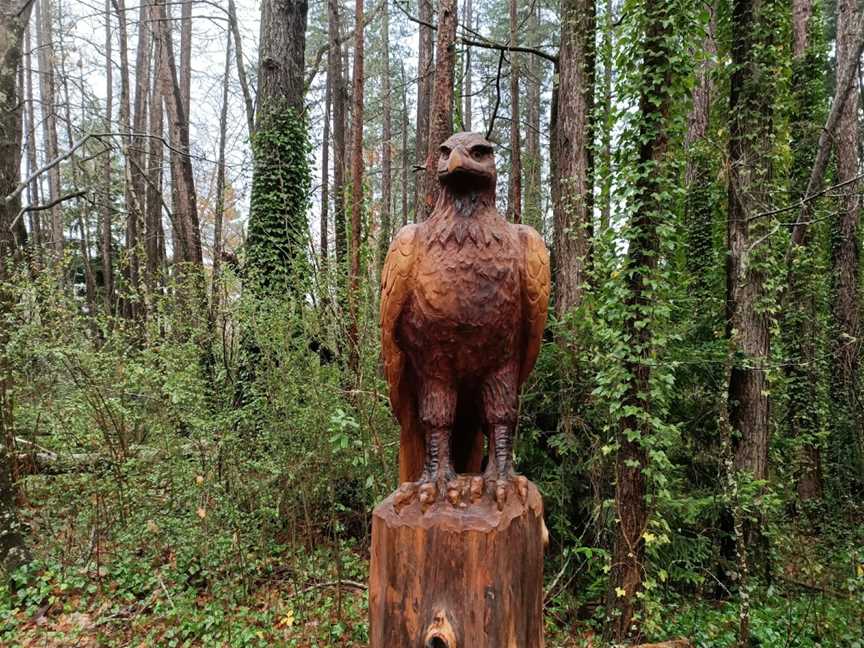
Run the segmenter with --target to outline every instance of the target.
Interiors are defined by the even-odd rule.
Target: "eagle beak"
[[[452,173],[457,170],[463,168],[463,160],[458,151],[454,150],[449,157],[448,164],[448,173]]]

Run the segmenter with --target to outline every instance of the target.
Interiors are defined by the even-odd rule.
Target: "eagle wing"
[[[385,376],[389,385],[389,396],[392,408],[401,428],[400,447],[400,482],[413,481],[419,478],[425,455],[425,442],[418,418],[413,382],[408,376],[409,370],[406,356],[397,344],[397,326],[411,291],[411,277],[416,255],[417,225],[408,225],[399,231],[391,244],[382,271],[380,311],[380,320],[382,336],[382,354]]]
[[[520,385],[524,383],[533,368],[539,353],[546,321],[551,284],[549,252],[541,236],[531,227],[520,225],[518,229],[523,252],[522,283],[523,326],[523,352],[520,368]]]

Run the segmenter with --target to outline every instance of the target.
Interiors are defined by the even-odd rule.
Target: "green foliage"
[[[278,295],[289,288],[302,294],[306,284],[298,280],[308,274],[308,223],[307,216],[311,178],[308,158],[310,151],[306,120],[283,102],[273,101],[260,108],[258,125],[252,143],[255,160],[245,264],[245,278],[258,288]]]

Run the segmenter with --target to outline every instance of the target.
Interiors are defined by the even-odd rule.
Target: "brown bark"
[[[147,168],[146,207],[146,216],[144,224],[144,244],[146,258],[145,269],[145,282],[151,295],[156,291],[159,271],[163,261],[164,241],[164,231],[162,226],[163,198],[162,168],[164,159],[164,148],[162,139],[164,131],[164,119],[162,75],[164,50],[162,42],[158,8],[154,8],[151,14],[150,28],[152,32],[153,45],[154,71],[150,91],[149,132]]]
[[[22,56],[22,43],[33,2],[29,0],[5,2],[0,6],[0,196],[8,196],[14,192],[18,183],[21,157],[20,135],[22,124],[22,98],[17,79]],[[14,435],[11,399],[13,388],[9,367],[5,366],[5,354],[0,354],[0,569],[5,573],[29,561],[30,556],[25,543],[24,531],[19,521],[15,505],[16,495],[14,480],[13,459],[9,450]],[[20,208],[20,197],[10,200],[0,199],[0,282],[5,282],[10,276],[12,259],[17,252],[11,225]],[[9,339],[8,318],[12,297],[4,290],[0,290],[0,344],[4,348]]]
[[[527,224],[538,230],[542,235],[544,231],[542,200],[543,196],[542,177],[542,159],[540,143],[541,97],[541,77],[543,70],[537,57],[532,55],[528,57],[527,76],[527,123],[525,139],[526,160],[524,160],[525,188],[523,206],[523,218]],[[531,40],[535,38],[539,28],[538,23],[539,4],[535,3],[531,8],[528,23],[528,29]]]
[[[473,502],[468,509],[455,508],[445,501],[424,512],[416,501],[396,512],[393,495],[376,508],[373,514],[372,549],[370,572],[370,648],[391,648],[413,646],[433,646],[439,648],[500,648],[504,647],[539,648],[543,645],[543,554],[546,534],[539,491],[531,483],[525,504],[517,497],[510,498],[502,512],[490,501]]]
[[[595,31],[595,0],[564,0],[562,4],[561,39],[556,135],[557,162],[556,167],[557,197],[554,208],[554,244],[556,285],[555,312],[559,318],[580,304],[590,252],[592,207],[593,169],[592,145],[595,59],[594,35]]]
[[[114,299],[114,278],[112,232],[113,208],[112,185],[112,162],[110,153],[105,152],[102,162],[103,186],[103,202],[100,219],[100,251],[102,271],[102,290],[103,304],[106,315],[111,315],[113,311]],[[105,58],[106,80],[106,103],[105,124],[106,132],[112,131],[114,82],[113,75],[113,45],[111,19],[111,0],[105,0]]]
[[[786,366],[788,405],[788,419],[790,438],[798,440],[801,444],[795,477],[799,499],[805,501],[821,497],[822,488],[820,448],[813,441],[819,429],[819,380],[818,343],[819,337],[816,289],[813,270],[814,249],[809,236],[805,236],[798,244],[793,244],[793,257],[787,271],[786,307],[782,312],[789,344]],[[812,134],[822,125],[815,120],[817,107],[806,103],[813,102],[813,98],[800,92],[793,94],[796,119],[791,124],[792,147],[797,159],[812,156]],[[792,54],[793,84],[798,80],[803,81],[802,70],[807,74],[809,32],[812,9],[810,0],[793,0],[792,8],[793,48]],[[794,197],[800,198],[807,178],[801,177],[800,165],[793,162],[793,170],[790,182]]]
[[[331,54],[328,47],[328,73],[326,78],[324,106],[324,128],[322,140],[321,192],[320,233],[320,250],[322,262],[322,266],[326,266],[326,262],[328,258],[329,234],[330,172],[331,115],[333,78],[330,73],[330,66]]]
[[[347,241],[345,223],[345,199],[346,137],[346,99],[347,95],[342,63],[343,50],[340,38],[339,0],[328,0],[328,37],[330,45],[328,52],[328,82],[332,77],[333,107],[333,169],[335,256],[338,263],[344,263],[347,259]]]
[[[455,48],[458,8],[456,0],[440,0],[438,14],[434,94],[432,101],[427,151],[423,184],[423,199],[417,205],[417,222],[423,221],[430,215],[437,201],[440,187],[437,176],[437,163],[440,145],[452,134],[455,62]]]
[[[183,101],[173,49],[173,40],[168,20],[162,20],[161,25],[162,53],[162,77],[161,82],[164,100],[167,110],[172,148],[171,154],[172,178],[175,184],[175,192],[174,217],[177,228],[182,238],[180,242],[180,255],[175,250],[175,260],[181,263],[188,263],[199,267],[203,266],[203,259],[193,172],[189,152],[189,123],[184,108]],[[156,0],[162,16],[167,18],[167,11],[163,0]]]
[[[219,149],[216,173],[216,200],[214,218],[214,238],[213,245],[210,323],[211,337],[215,334],[216,323],[220,305],[221,275],[221,266],[223,242],[223,226],[225,210],[225,168],[230,74],[232,53],[232,36],[230,30],[226,35],[226,52],[225,67],[222,86],[222,103],[220,113]],[[326,195],[326,183],[323,191]]]
[[[859,183],[846,187],[841,203],[839,219],[835,228],[831,263],[834,293],[833,316],[836,333],[832,358],[833,396],[844,410],[838,415],[832,442],[835,459],[843,474],[839,476],[843,488],[849,487],[848,481],[861,481],[864,473],[864,420],[859,371],[862,342],[860,287],[860,212]],[[853,83],[850,93],[843,105],[836,139],[837,173],[839,182],[847,181],[859,174],[858,148],[859,144],[858,117],[859,94],[857,84]],[[837,69],[845,69],[851,65],[857,70],[860,65],[860,54],[857,50],[856,35],[859,13],[855,0],[838,0]]]
[[[408,144],[408,119],[407,96],[407,82],[405,72],[404,61],[401,62],[402,96],[401,128],[402,140],[401,156],[402,214],[402,226],[407,225],[408,221],[409,202],[408,193],[408,169],[409,165]]]
[[[672,3],[655,2],[646,7],[646,30],[642,47],[643,57],[639,106],[639,174],[635,189],[637,209],[634,215],[628,249],[627,312],[625,323],[625,336],[633,350],[626,363],[628,379],[623,399],[625,406],[636,413],[621,418],[617,435],[615,501],[617,522],[608,605],[613,610],[610,634],[618,643],[638,634],[637,613],[640,605],[645,553],[644,535],[648,520],[646,480],[645,474],[649,461],[648,449],[652,428],[649,415],[652,411],[651,392],[652,332],[647,313],[653,297],[650,283],[657,265],[660,251],[660,227],[665,206],[659,197],[664,191],[662,177],[667,176],[668,125],[672,99],[672,77],[668,61],[671,56]]]
[[[418,79],[416,129],[416,164],[426,163],[429,147],[429,133],[432,104],[432,97],[435,74],[434,47],[433,31],[428,25],[432,24],[434,17],[433,0],[418,0],[418,10],[420,23],[419,30],[418,57]],[[425,195],[425,180],[423,172],[418,172],[415,176],[415,222],[420,222],[428,212],[423,206]]]
[[[25,79],[27,106],[26,111],[26,122],[27,134],[26,141],[28,178],[36,171],[38,165],[37,161],[35,104],[36,100],[34,95],[31,37],[31,27],[28,23],[24,36],[24,55],[23,64]],[[39,266],[43,257],[43,246],[45,242],[42,230],[42,223],[39,212],[29,212],[30,227],[34,259],[39,260]],[[34,177],[28,185],[28,204],[37,205],[41,204],[40,185],[38,179]],[[25,96],[22,88],[22,97]]]
[[[465,49],[464,58],[463,100],[462,119],[463,129],[467,132],[471,132],[473,122],[472,118],[473,106],[473,86],[471,57],[472,49],[469,47]],[[463,8],[464,15],[463,20],[463,24],[469,28],[473,26],[473,11],[472,0],[465,0]]]
[[[381,222],[379,237],[378,264],[379,274],[383,264],[389,247],[391,235],[391,217],[392,169],[392,140],[390,66],[389,35],[389,4],[385,1],[382,16],[382,53],[383,59],[382,82],[382,187]]]
[[[364,39],[365,33],[364,0],[355,0],[355,38],[353,72],[352,151],[351,169],[352,179],[350,256],[349,279],[349,305],[351,313],[349,333],[350,351],[353,366],[356,370],[359,361],[358,334],[360,277],[360,261],[361,225],[364,202],[363,189],[363,152],[364,68]]]
[[[240,84],[243,97],[248,131],[250,137],[254,132],[255,116],[253,103],[246,74],[243,56],[242,43],[236,12],[235,0],[228,0],[228,12],[230,27],[232,33],[235,52],[236,64],[238,80]]]
[[[511,69],[510,74],[510,94],[511,108],[510,131],[511,163],[508,192],[508,210],[510,219],[515,223],[520,223],[522,216],[522,177],[519,91],[520,62],[519,55],[511,49],[510,54]],[[518,46],[518,15],[517,0],[510,0],[509,5],[510,29],[510,47]]]
[[[601,136],[602,142],[600,151],[602,167],[604,171],[600,184],[600,227],[601,233],[607,231],[611,223],[612,158],[612,134],[614,127],[612,112],[613,46],[613,0],[606,0],[604,15],[602,55],[603,63],[603,83]]]
[[[765,27],[759,23],[765,20],[762,0],[735,0],[733,7],[732,73],[730,91],[728,205],[727,242],[727,327],[736,358],[731,370],[729,385],[730,424],[736,432],[735,469],[749,473],[754,479],[761,480],[767,476],[769,408],[766,369],[770,345],[768,315],[758,306],[765,294],[765,275],[752,255],[760,250],[752,245],[765,233],[766,219],[751,219],[761,205],[769,204],[767,187],[771,172],[770,158],[772,134],[772,95],[770,86],[756,81],[762,73],[757,50],[763,43]]]
[[[85,279],[85,298],[89,313],[95,314],[97,310],[96,282],[90,255],[89,232],[89,209],[82,208],[80,196],[75,196],[73,199],[78,216],[79,242],[79,251]],[[59,37],[58,50],[60,54],[58,62],[62,93],[63,119],[67,144],[70,149],[74,146],[71,107],[69,88],[69,74],[65,66],[65,58],[66,46],[64,40],[64,29],[58,31]],[[73,152],[70,156],[70,172],[73,189],[78,190],[79,184],[78,176],[79,168]],[[58,21],[61,26],[64,22],[62,3],[58,1],[57,5]],[[83,78],[79,77],[78,82],[84,88]]]
[[[46,158],[52,160],[58,156],[57,114],[56,87],[54,65],[53,22],[53,10],[50,0],[38,0],[36,5],[37,41],[39,65],[40,94],[43,126],[44,145]],[[50,209],[52,249],[55,261],[62,259],[64,246],[64,228],[62,208],[58,203]],[[59,166],[53,166],[47,172],[49,193],[48,199],[52,204],[59,198],[61,190]]]
[[[180,91],[185,114],[188,122],[190,109],[191,89],[192,27],[192,0],[181,0],[181,11],[180,60],[179,77]]]
[[[303,99],[305,96],[304,77],[305,51],[305,31],[308,6],[305,0],[285,2],[278,0],[263,0],[261,14],[261,30],[259,52],[259,97],[261,102],[282,98],[300,116],[304,111]],[[263,110],[259,109],[258,115],[259,121]],[[302,42],[304,46],[297,46]]]

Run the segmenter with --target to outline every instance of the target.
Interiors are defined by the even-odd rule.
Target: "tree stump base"
[[[525,501],[512,491],[501,511],[489,494],[473,502],[455,506],[446,501],[433,503],[424,513],[417,499],[396,511],[397,493],[393,493],[375,509],[373,516],[369,595],[371,648],[543,648],[543,553],[547,537],[541,495],[534,484],[528,482]]]

